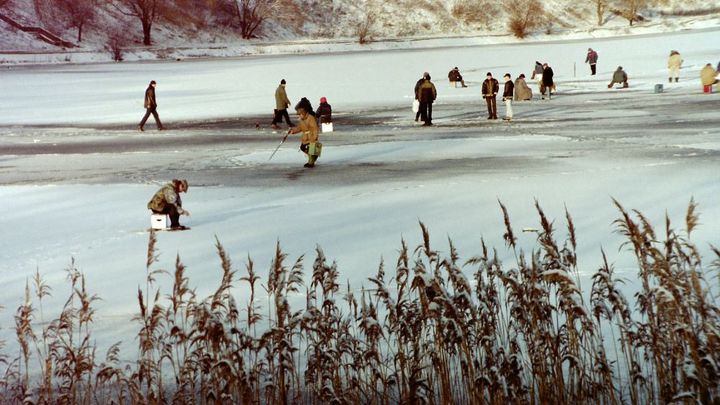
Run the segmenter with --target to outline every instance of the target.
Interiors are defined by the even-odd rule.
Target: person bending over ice
[[[159,189],[148,203],[147,208],[151,210],[154,214],[167,215],[170,217],[172,230],[181,230],[188,228],[179,224],[179,215],[190,216],[190,212],[182,208],[182,202],[180,194],[188,191],[188,182],[184,179],[180,180],[174,179],[170,182]]]
[[[608,88],[612,88],[615,83],[620,83],[623,85],[622,88],[627,88],[629,87],[628,82],[628,78],[626,73],[621,66],[618,66],[618,67],[614,73],[613,76],[612,80],[608,86]]]

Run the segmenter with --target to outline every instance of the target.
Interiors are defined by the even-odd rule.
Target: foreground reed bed
[[[638,293],[628,298],[605,255],[593,275],[590,291],[580,290],[575,226],[566,211],[563,240],[557,240],[558,231],[536,202],[539,223],[536,246],[530,253],[520,250],[506,208],[500,203],[505,225],[504,239],[514,261],[509,267],[500,262],[498,252],[482,243],[479,254],[462,263],[451,240],[444,256],[431,243],[429,230],[421,223],[422,243],[412,249],[403,240],[391,275],[382,262],[363,287],[341,283],[339,271],[318,246],[307,276],[304,256],[291,263],[278,243],[267,277],[261,279],[249,257],[240,277],[221,243],[215,243],[223,274],[217,290],[209,297],[198,297],[185,274],[185,267],[178,256],[172,275],[156,269],[156,234],[149,234],[145,286],[137,291],[137,360],[122,363],[117,343],[104,354],[97,353],[92,336],[95,296],[88,292],[83,274],[72,263],[67,272],[72,291],[57,317],[47,321],[43,302],[51,292],[38,273],[27,285],[24,302],[16,309],[15,321],[17,352],[11,355],[0,341],[0,403],[35,404],[578,404],[611,404],[720,403],[720,312],[717,305],[717,274],[720,270],[720,250],[712,246],[712,262],[705,266],[691,236],[699,221],[695,203],[691,201],[681,230],[675,229],[667,218],[662,230],[655,229],[641,212],[627,210],[615,201],[620,216],[614,224],[637,263]],[[172,276],[172,290],[160,292],[155,280]],[[236,298],[232,287],[243,282],[250,295]],[[299,297],[306,297],[304,306],[290,306]]]

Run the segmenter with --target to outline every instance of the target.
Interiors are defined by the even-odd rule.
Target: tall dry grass
[[[520,248],[505,205],[499,204],[505,222],[504,239],[513,264],[504,266],[497,251],[481,241],[479,253],[464,262],[450,239],[443,254],[431,240],[428,228],[421,223],[422,242],[413,249],[403,240],[391,275],[382,261],[365,286],[354,287],[341,281],[337,264],[328,260],[320,246],[306,276],[304,256],[291,263],[278,242],[271,267],[263,280],[249,257],[241,276],[219,240],[215,243],[222,273],[214,294],[200,298],[192,289],[179,256],[172,275],[156,269],[156,234],[150,233],[144,282],[137,291],[137,356],[133,362],[121,361],[119,344],[112,345],[101,359],[92,337],[95,296],[86,289],[84,276],[72,263],[67,271],[72,293],[57,316],[47,321],[43,303],[52,292],[38,273],[27,283],[25,298],[15,314],[16,352],[0,354],[0,402],[11,404],[279,404],[302,403],[327,404],[547,404],[570,403],[606,404],[717,403],[720,399],[718,367],[720,360],[720,312],[717,305],[717,274],[720,270],[720,250],[712,246],[713,258],[706,266],[691,237],[699,222],[696,205],[691,200],[681,230],[674,227],[667,218],[661,229],[654,227],[644,215],[615,203],[620,215],[614,224],[637,263],[638,293],[629,297],[603,251],[603,261],[593,275],[589,293],[581,290],[577,251],[577,237],[572,217],[566,211],[562,229],[549,219],[536,201],[539,223],[536,246],[528,253]],[[156,284],[158,277],[172,277],[172,291],[161,292]],[[242,283],[250,293],[238,300],[232,288]],[[305,305],[290,306],[303,296]]]

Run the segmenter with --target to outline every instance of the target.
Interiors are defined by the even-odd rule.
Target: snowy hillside
[[[485,43],[515,41],[508,29],[509,9],[500,2],[457,0],[450,1],[406,0],[387,2],[376,0],[276,0],[279,4],[260,27],[252,40],[243,40],[232,16],[226,12],[210,12],[204,1],[175,0],[175,4],[195,4],[191,6],[178,6],[158,18],[151,30],[152,46],[144,46],[140,20],[126,15],[106,2],[97,7],[94,20],[85,27],[82,42],[77,41],[77,30],[53,12],[52,3],[47,0],[9,0],[0,12],[25,25],[43,27],[67,40],[78,44],[79,48],[65,49],[49,44],[0,20],[0,63],[27,62],[80,62],[96,60],[107,61],[111,58],[106,49],[110,38],[121,36],[126,60],[149,59],[168,59],[204,56],[234,56],[252,54],[313,52],[364,49],[357,44],[360,27],[366,26],[368,41],[390,41],[444,37],[484,37]],[[535,28],[529,31],[529,39],[610,36],[652,32],[668,32],[700,26],[717,26],[720,22],[720,5],[698,0],[672,0],[661,6],[649,7],[638,12],[642,19],[631,30],[627,20],[618,15],[621,5],[612,3],[605,12],[603,26],[598,26],[593,2],[578,3],[571,0],[541,0],[544,9]],[[56,54],[41,58],[17,55],[27,53]],[[328,42],[338,45],[329,50]]]

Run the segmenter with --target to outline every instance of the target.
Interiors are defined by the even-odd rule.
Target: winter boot
[[[677,82],[678,84],[679,79],[677,76],[675,79],[676,84]]]
[[[668,82],[671,83],[672,83],[672,78],[670,78],[672,77],[668,78]]]
[[[144,130],[143,126],[139,125],[138,126],[138,130],[142,132],[144,131]]]

